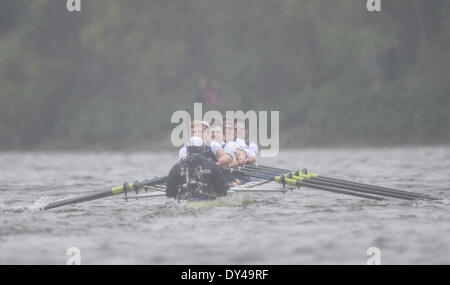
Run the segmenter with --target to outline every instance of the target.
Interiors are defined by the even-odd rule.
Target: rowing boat
[[[252,203],[254,200],[251,193],[285,193],[289,191],[292,191],[296,188],[292,186],[283,187],[281,184],[267,180],[256,180],[238,186],[232,187],[228,190],[228,194],[225,196],[221,196],[214,199],[203,199],[193,198],[182,201],[181,204],[194,209],[216,207],[224,207],[245,206]],[[159,185],[145,186],[146,194],[127,196],[122,198],[127,201],[165,196],[165,194],[161,194],[165,186],[164,184],[157,184]]]
[[[252,181],[242,185],[230,188],[229,195],[212,199],[196,199],[189,198],[182,202],[187,203],[190,207],[197,208],[201,208],[213,206],[236,205],[235,194],[239,194],[242,198],[238,204],[241,205],[247,203],[248,199],[240,194],[247,193],[284,193],[301,187],[305,187],[328,192],[353,196],[361,198],[370,199],[379,201],[388,198],[392,198],[412,201],[420,199],[425,200],[435,200],[436,198],[426,194],[400,190],[357,182],[323,176],[310,172],[305,169],[301,170],[291,170],[260,165],[247,165],[244,167],[235,168],[226,170],[237,174],[246,176],[253,179]],[[116,195],[123,194],[125,200],[149,198],[165,196],[166,181],[167,177],[165,176],[133,183],[126,183],[108,190],[73,198],[52,202],[43,207],[43,210],[47,210],[73,204],[99,199]],[[128,195],[133,192],[137,195]],[[143,191],[147,193],[142,194]]]
[[[249,182],[245,184],[230,188],[227,196],[219,197],[213,200],[207,200],[187,201],[187,206],[193,208],[197,209],[201,208],[218,207],[224,206],[228,207],[239,206],[245,206],[250,204],[254,201],[253,197],[248,194],[255,193],[286,193],[287,191],[291,191],[296,188],[292,186],[283,187],[283,185],[267,180],[262,181],[255,181]]]

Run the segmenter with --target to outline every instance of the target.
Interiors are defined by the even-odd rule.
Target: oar
[[[258,165],[249,165],[245,168],[248,168],[258,170],[269,173],[275,173],[279,174],[284,173],[289,173],[293,175],[311,179],[312,180],[326,182],[341,185],[351,186],[378,191],[389,194],[399,195],[403,195],[420,199],[429,199],[431,200],[438,199],[427,194],[417,193],[378,186],[366,184],[328,177],[320,176],[318,174],[310,173],[306,171],[295,171],[278,168],[271,167]]]
[[[104,191],[73,198],[67,199],[61,201],[57,201],[50,203],[43,208],[43,210],[47,210],[67,205],[89,201],[95,200],[123,193],[125,194],[130,191],[138,191],[141,187],[164,183],[166,180],[167,176],[163,176],[165,177],[160,177],[131,184],[125,183],[124,185],[120,186]]]
[[[295,175],[292,173],[285,174],[281,173],[277,175],[283,176],[286,178],[294,179],[298,181],[302,181],[314,184],[348,190],[358,192],[377,195],[382,196],[402,199],[409,200],[413,200],[417,199],[417,197],[410,195],[394,193],[378,190],[370,189],[353,185],[346,185],[334,183],[318,180],[313,180],[307,176],[303,176]],[[259,170],[248,168],[243,169],[255,173],[259,173]]]
[[[250,166],[250,168],[259,169],[261,169],[264,171],[275,171],[275,173],[282,173],[286,171],[293,175],[312,179],[310,180],[321,181],[341,185],[354,186],[366,189],[374,190],[389,194],[394,194],[403,195],[411,197],[415,197],[417,199],[423,199],[436,200],[437,198],[431,196],[426,194],[418,193],[407,191],[400,190],[384,187],[366,184],[355,182],[339,179],[320,176],[316,174],[305,171],[307,170],[299,171],[286,170],[282,169],[272,170],[273,168],[268,167],[264,166],[263,167],[259,166],[255,168],[255,166]]]
[[[291,172],[288,169],[286,172],[263,169],[256,168],[252,166],[245,167],[245,169],[253,171],[261,171],[265,173],[270,173],[273,175],[287,175],[288,178],[292,178],[298,180],[303,180],[307,179],[309,182],[324,185],[351,190],[370,193],[389,197],[398,198],[409,200],[412,200],[420,198],[426,198],[421,195],[411,192],[403,191],[375,186],[356,183],[347,183],[343,181],[334,181],[323,179],[319,177],[309,174],[305,174],[299,171]]]
[[[383,198],[378,196],[365,194],[336,188],[334,187],[330,187],[321,185],[317,185],[309,182],[303,181],[298,181],[294,179],[287,178],[284,176],[271,176],[266,174],[247,171],[240,169],[227,169],[233,172],[238,173],[252,177],[273,181],[284,185],[285,184],[293,186],[300,187],[301,186],[320,190],[337,193],[360,197],[365,198],[376,200],[383,200]]]

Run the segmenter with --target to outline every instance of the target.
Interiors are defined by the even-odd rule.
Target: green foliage
[[[180,109],[191,110],[194,97],[198,96],[198,80],[203,77],[219,83],[221,97],[220,110],[280,110],[282,144],[292,146],[315,145],[360,145],[449,143],[450,77],[450,3],[444,0],[409,0],[383,1],[381,13],[370,13],[365,10],[365,0],[232,0],[222,1],[200,0],[179,1],[169,0],[113,0],[82,1],[82,13],[68,13],[64,1],[40,0],[0,0],[0,149],[19,149],[50,148],[65,149],[97,147],[118,148],[165,140],[169,137],[171,113]]]

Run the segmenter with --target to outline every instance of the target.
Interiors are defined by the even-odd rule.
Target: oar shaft
[[[356,192],[343,190],[341,189],[332,187],[324,186],[319,185],[303,181],[302,181],[298,183],[301,186],[307,187],[315,189],[323,190],[325,191],[337,193],[349,195],[376,200],[380,200],[379,201],[383,200],[383,198],[377,196]]]
[[[316,176],[314,177],[308,177],[312,180],[316,180],[326,182],[333,183],[341,185],[352,186],[366,189],[375,190],[384,193],[388,194],[403,195],[410,197],[429,199],[437,199],[426,194],[412,192],[394,189],[386,187],[379,186],[350,181],[339,179],[321,176]],[[287,172],[292,173],[292,170],[288,170],[284,169],[258,165],[259,166],[251,165],[245,167],[247,167],[251,169],[260,171],[276,173],[278,175],[282,173],[286,173]]]
[[[344,194],[348,194],[351,191],[367,194],[372,194],[382,196],[405,199],[409,200],[413,200],[414,198],[402,196],[403,195],[387,194],[377,191],[373,191],[366,189],[361,189],[357,187],[353,187],[342,185],[335,185],[335,184],[312,180],[308,178],[298,177],[295,176],[291,177],[284,177],[294,179],[299,182],[299,185],[301,185],[318,189],[328,190],[332,192],[336,192],[335,190],[339,189],[340,191],[344,190]],[[247,170],[249,175],[254,174],[258,172],[252,170],[244,169],[244,171]],[[333,188],[334,191],[329,190]],[[283,173],[279,175],[284,175]],[[345,190],[350,190],[346,192]],[[262,174],[265,175],[267,174]]]
[[[88,201],[104,198],[115,195],[114,193],[113,195],[112,189],[92,194],[81,196],[79,197],[75,197],[68,199],[60,201],[57,201],[50,203],[44,207],[44,210],[47,210],[72,204],[85,202]]]
[[[384,191],[375,190],[353,186],[338,184],[320,181],[321,180],[316,180],[309,178],[303,178],[302,181],[317,185],[321,185],[326,186],[349,190],[358,192],[365,193],[373,194],[383,196],[408,200],[415,200],[417,197],[412,196],[408,195],[392,193],[388,193]],[[303,177],[298,177],[301,178]]]
[[[409,200],[413,200],[422,197],[414,193],[403,191],[388,191],[384,189],[380,189],[376,187],[365,186],[361,186],[357,183],[350,183],[338,182],[330,181],[326,179],[321,179],[321,177],[317,177],[297,176],[293,175],[292,178],[303,181],[321,185],[338,188],[361,192],[366,193],[374,194],[388,197],[404,199]],[[273,175],[287,175],[279,171],[267,172],[271,170],[262,170],[265,173],[270,173]],[[260,170],[255,168],[250,167],[248,168],[246,167],[245,169],[250,171],[259,172]],[[289,175],[294,172],[290,172]]]
[[[72,204],[85,202],[95,200],[112,196],[123,193],[127,191],[134,191],[138,189],[143,186],[148,186],[163,183],[167,177],[165,176],[143,181],[141,182],[137,182],[133,184],[129,184],[116,187],[108,190],[95,193],[67,199],[61,201],[57,201],[50,203],[42,209],[47,210]]]
[[[287,184],[295,186],[302,186],[315,189],[331,192],[343,194],[365,198],[376,200],[383,200],[383,198],[377,196],[361,193],[340,189],[333,187],[324,186],[302,181],[296,181],[292,179],[285,179],[289,181],[294,181],[294,183],[290,182]],[[275,177],[265,174],[252,172],[248,172],[240,169],[232,169],[232,172],[237,172],[249,176],[257,178],[275,181],[277,177]],[[276,181],[280,183],[280,181]]]
[[[312,179],[325,182],[334,183],[342,185],[353,186],[369,189],[371,189],[386,193],[394,193],[396,194],[409,196],[419,198],[430,198],[428,195],[415,193],[411,192],[394,189],[384,187],[354,182],[337,179],[319,176],[320,177],[312,177]]]
[[[435,199],[431,196],[426,194],[410,192],[386,187],[367,184],[339,179],[321,176],[317,176],[319,177],[314,177],[314,179],[325,181],[328,181],[333,183],[337,183],[345,185],[353,185],[382,191],[387,192],[402,194],[413,196],[419,198]]]

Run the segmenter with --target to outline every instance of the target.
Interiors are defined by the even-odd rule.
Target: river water
[[[437,201],[404,201],[393,199],[374,201],[304,188],[284,194],[251,194],[250,201],[208,208],[194,209],[162,197],[125,202],[122,197],[112,197],[47,211],[38,210],[49,201],[105,189],[125,183],[165,175],[176,160],[176,153],[93,153],[0,153],[0,264],[65,264],[70,257],[67,253],[68,248],[76,247],[81,251],[81,264],[365,264],[370,257],[366,252],[371,246],[380,249],[381,264],[450,264],[450,147],[438,147],[335,149],[312,149],[283,151],[275,158],[260,160],[264,164],[293,169],[307,168],[322,175],[431,194],[442,199]]]

